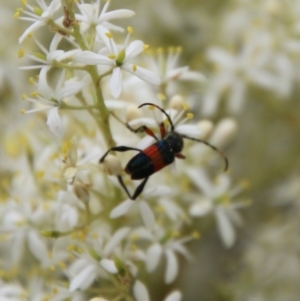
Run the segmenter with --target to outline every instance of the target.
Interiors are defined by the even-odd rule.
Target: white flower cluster
[[[147,301],[152,298],[152,287],[147,285],[147,273],[160,277],[160,263],[165,262],[162,280],[166,285],[173,283],[179,274],[179,257],[192,258],[186,244],[201,235],[194,225],[196,219],[213,215],[224,247],[231,247],[236,240],[235,227],[243,222],[237,210],[249,202],[235,199],[246,185],[242,184],[232,187],[229,175],[222,173],[222,161],[209,145],[199,142],[208,140],[218,148],[226,148],[238,129],[233,119],[223,119],[215,126],[207,119],[194,124],[185,124],[193,117],[176,84],[180,81],[205,82],[205,77],[199,73],[177,65],[181,48],[170,48],[167,53],[159,49],[143,60],[141,53],[149,47],[140,40],[130,41],[134,29],[128,26],[125,41],[120,45],[114,35],[122,34],[123,28],[111,23],[114,19],[131,17],[135,12],[125,9],[109,11],[109,0],[103,5],[97,0],[90,3],[55,0],[51,1],[37,0],[32,5],[23,1],[24,8],[18,9],[15,16],[31,23],[18,40],[23,43],[45,25],[53,32],[48,50],[36,36],[32,38],[39,50],[26,56],[38,65],[20,67],[27,70],[39,69],[38,77],[29,79],[35,90],[23,97],[35,106],[23,112],[36,114],[21,131],[14,131],[5,142],[7,157],[6,167],[11,173],[10,183],[3,194],[0,206],[1,266],[0,300],[98,301],[111,300],[128,300]],[[109,154],[101,165],[98,161],[108,149],[120,146],[142,149],[152,145],[173,130],[183,137],[192,138],[197,142],[186,140],[183,154],[178,154],[176,163],[150,177],[147,184],[135,201],[129,198],[117,179],[122,175],[125,188],[132,192],[138,186],[123,171],[124,162],[135,155],[131,152]],[[181,301],[182,295],[178,289],[163,293],[164,301]],[[154,103],[158,108],[149,107],[137,108],[144,103]],[[137,129],[144,130],[144,137]],[[124,148],[114,149],[123,152]],[[50,130],[49,134],[45,122]]]
[[[225,16],[219,33],[225,43],[220,47],[208,47],[207,58],[214,66],[202,107],[204,114],[211,115],[215,113],[222,99],[226,99],[226,107],[230,113],[239,113],[244,106],[249,88],[254,87],[271,94],[273,99],[287,99],[291,94],[295,85],[299,82],[299,67],[298,62],[300,53],[299,30],[300,32],[299,20],[300,6],[297,0],[291,1],[288,6],[279,0],[256,1],[255,4],[251,1],[237,0],[233,9]],[[256,92],[251,98],[256,99]]]

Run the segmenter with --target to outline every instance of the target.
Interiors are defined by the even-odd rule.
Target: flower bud
[[[117,66],[122,66],[124,60],[126,55],[126,53],[125,49],[124,49],[120,51],[116,59],[116,62]]]
[[[89,201],[89,192],[86,187],[83,184],[77,183],[73,185],[73,191],[79,200],[80,200],[85,203],[88,203]]]
[[[123,277],[126,275],[126,271],[122,262],[117,256],[114,256],[113,260],[114,260],[115,265],[118,271],[118,274]]]
[[[228,144],[232,141],[236,134],[237,130],[237,126],[236,121],[230,118],[226,118],[222,120],[216,125],[216,126],[211,138],[210,142],[214,145],[220,147],[220,146],[224,146]]]
[[[169,104],[169,108],[172,109],[179,111],[182,111],[184,107],[184,101],[182,96],[180,95],[177,95],[173,96],[170,100]]]
[[[197,123],[197,127],[200,129],[201,133],[201,137],[202,139],[206,139],[211,133],[213,129],[213,123],[209,120],[203,120]]]
[[[120,175],[122,171],[122,168],[120,160],[115,156],[111,155],[108,155],[105,159],[103,163],[102,162],[104,171],[110,175]]]
[[[132,120],[143,117],[142,109],[141,111],[137,106],[133,105],[128,105],[126,111],[126,121],[129,122]]]

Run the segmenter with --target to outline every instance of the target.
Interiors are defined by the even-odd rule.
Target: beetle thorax
[[[182,151],[184,144],[183,139],[180,134],[179,134],[175,132],[171,132],[163,139],[166,140],[174,153],[180,153]]]

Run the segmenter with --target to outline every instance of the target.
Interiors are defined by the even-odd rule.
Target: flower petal
[[[107,271],[110,273],[114,274],[118,273],[118,271],[113,260],[106,259],[102,259],[100,262],[101,266]]]
[[[85,268],[71,281],[69,290],[72,292],[79,288],[81,289],[85,289],[89,287],[93,282],[95,279],[97,270],[96,266],[92,265],[89,265]]]
[[[47,78],[47,74],[51,67],[49,66],[44,66],[41,70],[39,75],[38,84],[38,91],[41,92],[44,97],[45,98],[50,100],[51,98],[55,98],[54,92],[48,84]]]
[[[166,249],[165,254],[167,261],[167,263],[165,277],[165,283],[168,284],[172,283],[175,279],[177,275],[178,271],[178,264],[177,259],[173,251],[169,250],[167,250]]]
[[[207,214],[211,211],[213,207],[212,203],[209,199],[203,198],[201,200],[193,204],[190,208],[189,212],[191,216],[197,216],[197,217],[206,215]]]
[[[144,44],[143,42],[139,40],[134,40],[136,41],[131,42],[126,49],[126,55],[125,59],[126,61],[135,57],[139,54],[144,51]]]
[[[32,230],[28,233],[28,245],[29,249],[36,259],[38,259],[40,262],[45,263],[49,261],[48,254],[48,252],[45,241],[38,235],[36,231]]]
[[[187,135],[187,136],[196,138],[200,139],[202,136],[202,135],[201,131],[197,125],[183,124],[182,124],[177,127],[176,128],[176,132],[178,132],[180,134]]]
[[[19,44],[21,44],[25,39],[28,35],[29,34],[34,31],[41,27],[45,24],[43,21],[37,21],[35,22],[26,29],[19,39]]]
[[[103,255],[106,256],[108,256],[113,250],[121,241],[127,235],[130,230],[130,228],[129,227],[125,227],[116,231],[110,240],[105,247],[103,251]]]
[[[158,264],[163,251],[162,247],[159,243],[155,243],[148,248],[146,258],[146,268],[149,273],[153,271],[154,271]]]
[[[235,241],[235,232],[234,228],[225,212],[223,208],[217,208],[215,212],[216,217],[217,221],[218,232],[219,232],[221,239],[224,245],[228,248],[232,247]]]
[[[94,53],[94,52],[89,51],[85,50],[75,55],[74,58],[76,61],[87,65],[96,65],[100,64],[109,65],[113,65],[113,61],[107,57],[103,55]]]
[[[134,298],[135,297],[137,301],[150,301],[148,291],[146,287],[143,283],[138,280],[137,279],[133,287]]]
[[[173,292],[167,296],[167,298],[163,301],[181,301],[182,295],[180,291],[175,291]]]
[[[81,91],[84,86],[84,83],[78,81],[70,80],[65,82],[63,87],[61,88],[57,94],[57,100],[59,101],[63,100],[63,99],[71,96],[74,95],[80,91]]]
[[[120,68],[118,67],[117,67],[113,69],[113,72],[110,81],[110,87],[111,93],[114,98],[119,98],[120,94],[121,96],[122,88],[122,73]]]
[[[110,218],[117,218],[121,216],[122,216],[128,212],[131,207],[135,204],[132,200],[128,199],[126,200],[118,205],[118,206],[113,209],[110,214]]]
[[[147,229],[147,230],[151,231],[155,225],[155,218],[153,213],[151,209],[147,203],[143,201],[142,201],[139,203],[139,207],[140,211],[144,224]]]
[[[122,70],[123,69],[130,73],[134,74],[134,75],[150,84],[155,86],[159,86],[161,84],[161,80],[157,75],[150,71],[141,67],[137,66],[135,71],[133,71],[133,65],[131,64],[123,64],[122,66]]]
[[[98,23],[100,23],[113,19],[127,18],[131,17],[135,15],[135,12],[127,9],[119,9],[117,10],[108,12],[100,16],[98,20]]]
[[[56,137],[60,139],[64,136],[64,129],[62,121],[58,113],[58,107],[54,107],[49,110],[47,121],[46,125],[47,124],[50,130],[55,136]]]

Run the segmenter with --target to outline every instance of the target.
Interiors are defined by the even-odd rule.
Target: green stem
[[[105,105],[101,87],[98,87],[98,80],[99,76],[97,70],[97,66],[88,65],[84,68],[88,72],[92,79],[93,84],[95,89],[96,97],[96,101],[95,105],[99,111],[99,115],[96,121],[100,129],[109,148],[115,146],[115,145],[109,125],[109,112]],[[74,36],[77,42],[80,46],[82,50],[89,50],[83,39],[80,32],[80,28],[78,23],[74,23],[73,27],[74,31]],[[74,12],[70,9],[69,14],[71,18],[75,19]]]
[[[101,131],[102,132],[108,147],[110,148],[114,146],[116,146],[115,145],[109,125],[109,112],[105,105],[103,96],[101,86],[98,87],[98,78],[97,67],[95,66],[87,66],[86,69],[90,75],[92,79],[95,89],[96,97],[96,101],[95,105],[96,105],[99,111],[100,115],[98,119],[96,120]]]

